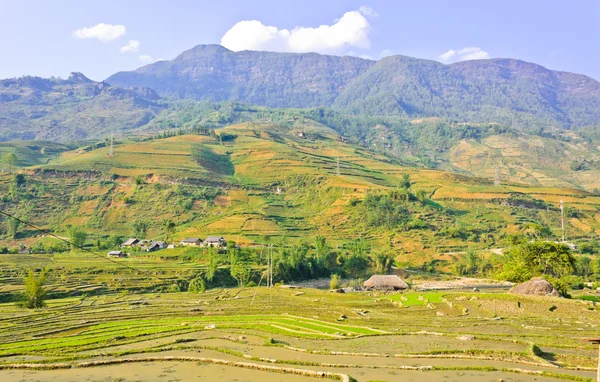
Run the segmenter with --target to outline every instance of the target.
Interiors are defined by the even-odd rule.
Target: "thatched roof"
[[[559,292],[555,289],[553,285],[546,280],[542,278],[534,278],[529,281],[524,283],[519,284],[509,290],[509,293],[514,294],[527,295],[550,296],[558,297],[560,296]]]
[[[395,275],[372,275],[368,280],[364,282],[364,286],[369,289],[388,290],[396,290],[407,289],[409,288],[408,284],[399,277]]]

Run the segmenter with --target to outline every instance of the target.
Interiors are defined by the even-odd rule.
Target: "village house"
[[[166,242],[162,241],[157,241],[148,245],[145,250],[148,252],[156,251],[162,249],[167,248],[167,246]]]
[[[226,242],[224,238],[219,236],[208,236],[204,242],[204,246],[207,247],[224,247],[226,246]]]
[[[127,254],[121,251],[110,251],[107,256],[110,257],[118,258],[122,258],[127,257]]]
[[[202,240],[198,238],[188,238],[183,240],[179,243],[184,246],[201,246],[202,244]]]
[[[140,241],[136,238],[129,238],[129,239],[120,245],[123,247],[131,247],[138,244]]]

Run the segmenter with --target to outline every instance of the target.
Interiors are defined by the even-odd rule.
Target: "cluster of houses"
[[[197,238],[188,238],[181,241],[180,244],[184,246],[209,247],[221,248],[226,247],[226,241],[223,237],[219,236],[209,236],[204,240]]]
[[[151,252],[167,248],[174,248],[176,244],[168,244],[163,241],[141,240],[134,238],[130,238],[121,244],[121,248],[132,248],[136,247],[145,252]],[[220,236],[209,236],[204,240],[197,238],[188,238],[181,241],[180,245],[185,246],[206,247],[225,248],[227,244],[225,239]],[[108,253],[108,257],[113,257],[118,258],[127,257],[127,254],[121,250],[115,250]]]

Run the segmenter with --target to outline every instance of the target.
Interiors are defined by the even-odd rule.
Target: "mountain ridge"
[[[171,61],[160,61],[129,72],[117,72],[105,81],[120,87],[143,86],[155,89],[161,96],[213,101],[233,101],[271,107],[329,107],[352,114],[395,115],[414,117],[449,117],[463,121],[512,123],[527,129],[535,125],[558,126],[567,129],[600,123],[600,82],[584,75],[548,69],[540,65],[522,60],[501,58],[465,61],[450,64],[400,55],[389,56],[376,61],[350,56],[333,56],[314,53],[286,53],[255,51],[234,52],[219,45],[198,45],[180,54]]]

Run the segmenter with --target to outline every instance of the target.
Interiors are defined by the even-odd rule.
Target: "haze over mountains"
[[[402,56],[392,56],[376,61],[347,56],[329,56],[312,53],[298,54],[249,51],[234,52],[218,45],[199,45],[181,54],[171,61],[160,61],[133,71],[116,73],[105,80],[110,84],[123,87],[148,87],[167,97],[217,101],[229,100],[272,107],[328,107],[353,114],[392,115],[415,117],[437,116],[475,122],[502,122],[525,126],[534,124],[570,128],[600,123],[600,83],[584,75],[549,70],[539,65],[511,59],[472,60],[446,65],[438,62]]]

